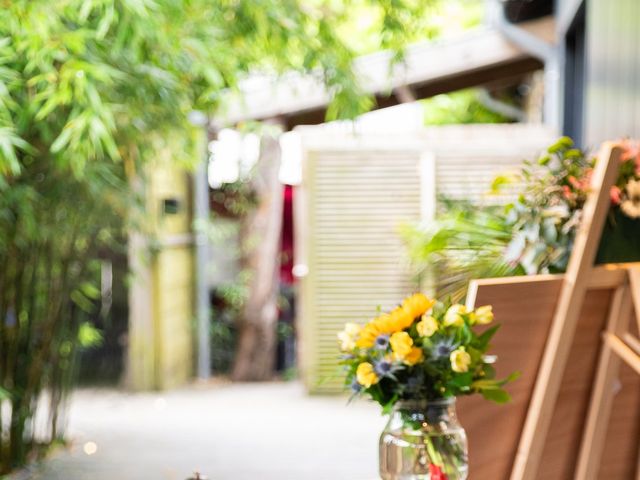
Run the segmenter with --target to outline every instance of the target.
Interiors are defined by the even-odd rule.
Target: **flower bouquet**
[[[597,256],[597,263],[607,263],[640,261],[640,144],[636,141],[626,140],[620,143],[623,149],[620,165],[619,175],[615,185],[611,189],[610,193],[611,201],[611,209],[609,213],[609,218],[605,225]]]
[[[507,224],[511,226],[513,235],[505,254],[505,260],[527,274],[564,272],[567,266],[584,205],[591,186],[591,179],[596,158],[582,150],[575,148],[572,139],[563,136],[554,144],[535,162],[527,162],[516,179],[524,187],[523,194],[513,203],[507,206]],[[611,205],[609,219],[604,228],[603,236],[597,256],[597,263],[640,261],[640,143],[628,140],[619,142],[623,150],[619,167],[619,174],[615,184],[610,191]],[[498,185],[509,181],[499,176]]]
[[[419,293],[406,298],[398,307],[387,313],[383,313],[363,326],[349,322],[338,336],[343,354],[342,363],[346,369],[346,384],[350,386],[355,396],[368,395],[382,406],[385,413],[390,413],[390,419],[380,439],[380,473],[383,480],[402,479],[465,479],[467,475],[467,453],[466,436],[456,417],[455,408],[455,397],[480,392],[485,398],[501,403],[511,399],[502,387],[516,375],[500,380],[495,379],[494,357],[486,355],[490,341],[499,326],[481,328],[493,322],[492,306],[483,306],[471,311],[458,304],[452,305],[435,301]]]

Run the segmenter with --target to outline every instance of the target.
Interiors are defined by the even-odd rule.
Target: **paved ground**
[[[75,394],[70,415],[70,435],[74,440],[70,451],[58,451],[46,463],[40,473],[30,476],[35,480],[184,480],[196,468],[213,480],[369,480],[377,478],[377,438],[385,422],[376,406],[360,401],[347,406],[344,397],[307,397],[298,383],[274,383],[269,384],[198,386],[168,393],[146,394],[128,394],[110,390],[84,390]]]

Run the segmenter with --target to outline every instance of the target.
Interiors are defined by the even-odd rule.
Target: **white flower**
[[[565,202],[560,204],[556,205],[546,208],[542,210],[542,217],[550,217],[558,219],[563,219],[569,217],[570,213],[569,207]]]
[[[640,180],[635,180],[631,179],[627,184],[625,188],[625,200],[619,205],[624,214],[632,218],[640,218]]]
[[[353,323],[347,323],[343,331],[339,332],[337,336],[340,343],[341,350],[347,352],[353,351],[356,347],[356,340],[361,330],[361,326],[357,324]]]

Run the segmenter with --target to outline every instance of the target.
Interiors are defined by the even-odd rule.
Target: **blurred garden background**
[[[606,139],[638,135],[635,44],[640,6],[633,1],[519,0],[61,0],[56,2],[14,0],[0,10],[0,478],[93,479],[187,478],[195,469],[212,478],[374,479],[377,436],[384,420],[371,404],[347,404],[339,369],[336,333],[346,321],[362,322],[412,292],[419,290],[463,299],[470,278],[562,272],[566,266],[586,189],[579,182],[590,167],[590,155],[580,151]],[[637,223],[619,207],[600,248],[600,261],[639,254]]]

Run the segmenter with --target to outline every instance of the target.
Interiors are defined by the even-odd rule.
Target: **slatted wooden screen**
[[[392,162],[388,152],[332,152],[321,154],[311,154],[308,159],[308,167],[313,174],[308,185],[313,202],[309,208],[309,273],[305,280],[307,294],[304,303],[309,322],[304,329],[307,385],[313,391],[335,391],[343,384],[336,374],[336,333],[346,321],[366,322],[375,312],[375,307],[389,308],[412,289],[410,278],[402,264],[402,244],[396,230],[402,221],[414,221],[420,219],[420,194],[419,153],[402,152],[394,153]]]
[[[377,306],[387,310],[418,287],[412,283],[399,231],[402,222],[433,218],[437,194],[477,201],[485,197],[494,176],[514,167],[554,140],[549,130],[536,127],[511,126],[457,127],[435,129],[403,137],[371,134],[355,135],[328,133],[321,127],[308,127],[301,130],[304,157],[302,185],[298,188],[295,207],[296,241],[296,262],[306,274],[301,278],[297,317],[301,369],[307,388],[313,393],[342,391],[342,376],[337,363],[338,354],[336,334],[348,320],[363,323],[375,315]]]

